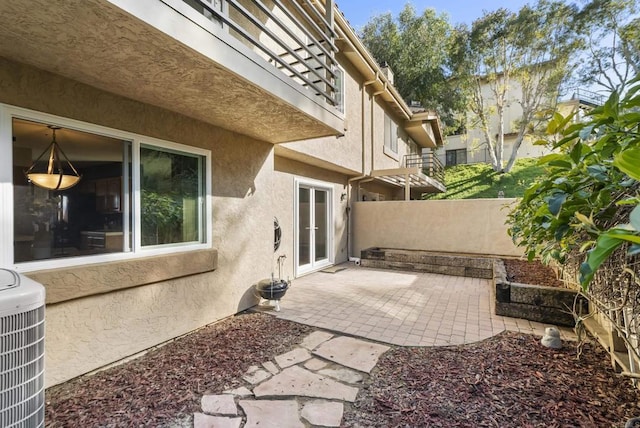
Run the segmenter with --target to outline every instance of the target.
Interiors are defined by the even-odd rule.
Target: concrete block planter
[[[381,248],[374,247],[361,251],[361,265],[365,267],[423,272],[469,277],[489,279],[493,278],[492,260],[488,258],[450,255],[446,255],[424,251]]]
[[[507,281],[504,265],[501,260],[494,260],[494,278],[496,302],[495,311],[497,315],[507,316],[545,323],[572,327],[576,324],[571,310],[584,314],[588,313],[588,307],[587,300],[574,290],[561,288],[511,282]]]

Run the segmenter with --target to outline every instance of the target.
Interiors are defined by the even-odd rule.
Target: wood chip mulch
[[[621,427],[629,417],[640,415],[639,396],[629,381],[616,375],[610,367],[608,354],[595,345],[586,344],[581,360],[577,360],[575,344],[566,344],[564,349],[557,351],[542,347],[537,337],[514,333],[503,334],[475,344],[444,348],[414,348],[394,347],[383,356],[363,385],[354,404],[346,404],[343,427]],[[250,365],[257,365],[289,350],[311,332],[312,328],[263,314],[242,314],[200,330],[124,364],[50,388],[47,392],[46,425],[50,427],[192,427],[192,414],[200,409],[200,397],[207,393],[217,393],[244,385],[241,377]]]
[[[63,427],[152,427],[165,426],[176,420],[192,416],[194,412],[200,411],[200,398],[207,393],[217,393],[243,385],[241,377],[251,365],[258,365],[290,349],[312,331],[310,327],[285,321],[264,314],[242,314],[204,328],[152,351],[130,362],[50,388],[46,391],[46,426],[50,428]]]
[[[554,287],[566,288],[565,283],[557,278],[556,272],[551,267],[544,265],[538,261],[528,262],[527,260],[511,259],[501,259],[504,263],[507,275],[507,281],[525,284],[530,284]]]
[[[346,413],[343,426],[348,427],[605,427],[622,427],[629,418],[640,415],[640,396],[628,380],[617,376],[610,367],[608,355],[596,345],[587,344],[580,359],[576,359],[576,347],[568,344],[561,350],[553,350],[543,347],[535,336],[507,332],[475,344],[444,348],[397,348],[385,354],[372,373],[364,393],[360,394],[352,409]]]

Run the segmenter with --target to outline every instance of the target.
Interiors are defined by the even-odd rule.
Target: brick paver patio
[[[423,273],[382,270],[358,267],[351,263],[343,265],[347,269],[334,273],[317,272],[294,280],[290,289],[281,301],[281,311],[273,314],[281,318],[321,328],[391,344],[407,346],[448,346],[474,342],[485,339],[506,330],[542,335],[546,324],[494,315],[494,300],[490,280]],[[571,329],[561,329],[562,339],[575,340],[575,335]]]

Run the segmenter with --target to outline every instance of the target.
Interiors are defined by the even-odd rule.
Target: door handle
[[[314,228],[309,227],[305,227],[306,230],[311,230],[309,229],[317,230],[320,228],[318,227],[312,227]]]

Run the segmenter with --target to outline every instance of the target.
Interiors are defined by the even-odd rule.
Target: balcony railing
[[[582,88],[576,87],[567,92],[572,95],[570,99],[574,100],[578,100],[580,102],[594,107],[603,105],[607,98],[604,95],[591,91]]]
[[[423,174],[434,179],[443,185],[445,183],[444,176],[444,168],[441,162],[433,152],[428,152],[430,153],[405,155],[404,158],[404,163],[405,167],[420,167]]]
[[[230,34],[297,83],[308,88],[332,106],[338,106],[336,90],[336,67],[335,54],[337,50],[334,41],[336,35],[333,29],[333,13],[332,2],[327,2],[327,13],[323,14],[308,0],[182,0],[211,21],[217,23]]]

